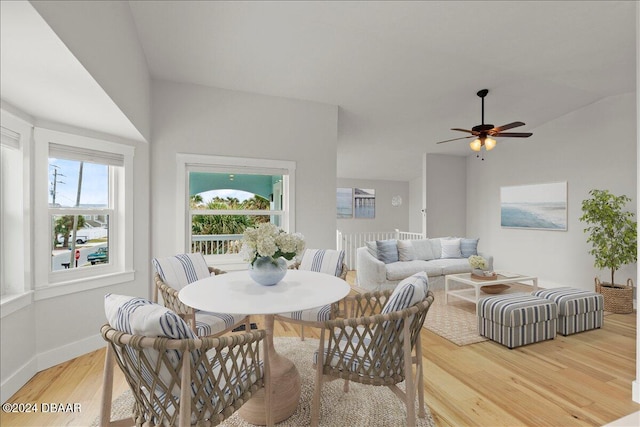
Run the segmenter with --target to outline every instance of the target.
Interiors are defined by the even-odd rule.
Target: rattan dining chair
[[[319,420],[322,382],[334,379],[345,379],[344,392],[348,392],[349,381],[376,386],[388,386],[406,405],[408,427],[416,424],[416,410],[415,406],[416,392],[418,397],[418,417],[425,418],[422,355],[420,333],[428,311],[434,301],[434,295],[428,288],[427,276],[423,273],[406,279],[394,290],[353,295],[346,298],[350,318],[325,321],[320,333],[319,349],[314,353],[314,365],[316,369],[316,377],[311,416],[311,424],[317,427]],[[405,392],[396,385],[405,380]]]
[[[294,269],[319,272],[333,275],[345,280],[348,270],[344,260],[344,250],[314,249],[305,249],[300,262],[293,263],[289,268]],[[321,307],[276,315],[276,318],[281,321],[300,325],[300,338],[304,341],[304,325],[311,326],[320,327],[322,322],[344,316],[344,306],[341,307],[341,301],[338,301]]]
[[[105,309],[109,323],[101,327],[101,334],[107,343],[103,382],[103,392],[100,419],[101,426],[211,426],[217,425],[234,413],[258,391],[264,388],[267,425],[272,425],[269,358],[266,349],[266,331],[258,330],[215,338],[209,337],[198,338],[184,321],[177,315],[164,307],[141,298],[113,295],[108,295],[105,300]],[[131,418],[111,421],[114,360],[123,372],[134,399]]]
[[[197,310],[181,302],[179,298],[180,289],[192,282],[214,275],[223,274],[227,272],[207,265],[202,253],[194,253],[192,254],[182,254],[165,258],[153,258],[152,263],[155,270],[154,279],[155,283],[153,297],[153,302],[158,302],[160,296],[164,305],[181,316],[198,336],[218,336],[243,326],[246,331],[250,331],[250,316],[242,314],[214,313]]]

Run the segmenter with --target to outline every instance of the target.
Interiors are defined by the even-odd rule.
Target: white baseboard
[[[22,387],[38,372],[37,365],[37,359],[34,357],[29,360],[6,379],[0,386],[0,401],[3,403],[7,401],[12,396]]]
[[[632,382],[632,398],[635,402],[640,403],[640,383],[636,380]]]
[[[77,357],[104,347],[106,343],[99,334],[97,334],[56,348],[39,354],[36,356],[37,362],[37,368],[38,372],[56,365],[70,360]]]

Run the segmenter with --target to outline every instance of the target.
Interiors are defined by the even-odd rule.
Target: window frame
[[[15,191],[12,195],[16,200],[17,222],[12,224],[9,238],[4,225],[6,212],[4,204],[5,192],[0,188],[3,198],[0,202],[0,234],[2,238],[0,250],[4,259],[0,261],[1,273],[0,277],[2,312],[3,316],[23,306],[27,301],[22,297],[29,294],[32,275],[30,262],[31,238],[29,223],[30,212],[29,199],[29,191],[31,179],[28,167],[31,149],[32,125],[23,119],[8,113],[4,108],[1,112],[1,145],[14,154],[18,176],[16,180],[12,180],[11,184]],[[6,172],[3,166],[0,173]],[[6,306],[10,301],[12,308]],[[3,163],[7,160],[2,158]]]
[[[237,215],[246,212],[258,212],[262,215],[271,215],[275,212],[281,214],[283,231],[295,232],[295,179],[296,161],[263,159],[178,153],[176,157],[177,163],[176,197],[177,203],[176,217],[183,227],[176,227],[176,253],[190,253],[191,233],[191,214],[189,192],[189,172],[196,172],[248,174],[256,173],[270,175],[282,175],[283,179],[282,184],[283,188],[282,209],[278,211],[230,211],[219,212],[226,215]],[[238,264],[243,262],[241,254],[205,255],[206,259],[217,264],[224,263]]]
[[[133,161],[135,150],[133,146],[76,134],[36,127],[34,131],[35,148],[34,175],[34,197],[35,215],[34,234],[36,243],[34,249],[36,299],[53,297],[73,292],[101,287],[132,280],[134,276],[133,271]],[[110,210],[110,226],[109,239],[110,263],[87,268],[51,271],[50,265],[51,251],[51,214],[55,209],[49,207],[48,193],[49,189],[49,149],[51,143],[82,151],[82,149],[114,154],[122,156],[123,166],[110,166]],[[80,214],[87,210],[71,208]],[[66,208],[55,211],[62,213],[71,210]]]

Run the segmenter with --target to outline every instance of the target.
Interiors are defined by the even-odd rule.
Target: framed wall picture
[[[337,188],[336,197],[337,195],[337,219],[348,219],[353,217],[353,188]]]
[[[375,218],[375,189],[368,189],[354,188],[354,218]]]
[[[567,182],[550,183],[501,187],[501,226],[505,228],[518,228],[563,231],[567,231]]]

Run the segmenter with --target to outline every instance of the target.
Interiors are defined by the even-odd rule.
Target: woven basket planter
[[[633,312],[633,289],[634,285],[632,280],[628,279],[626,286],[616,284],[612,285],[607,283],[601,283],[599,279],[595,277],[595,288],[596,292],[602,294],[604,299],[604,310],[607,311],[619,314],[627,314]]]

